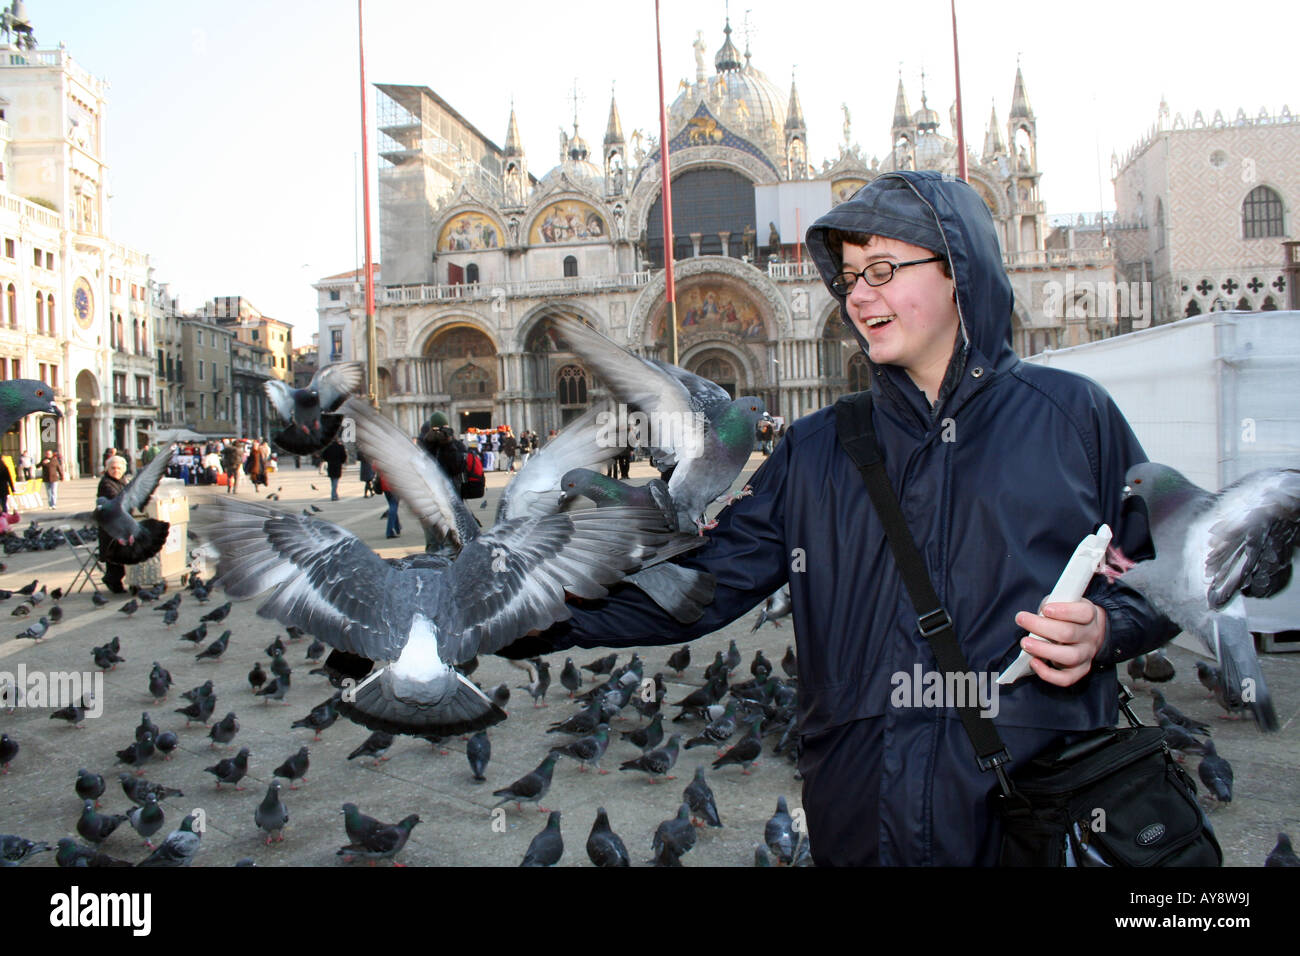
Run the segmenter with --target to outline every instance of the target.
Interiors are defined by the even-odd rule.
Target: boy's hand
[[[1045,605],[1037,615],[1023,610],[1014,618],[1017,625],[1048,640],[1041,641],[1027,635],[1021,641],[1021,648],[1032,656],[1031,667],[1041,679],[1057,686],[1070,686],[1090,672],[1093,659],[1101,649],[1107,633],[1106,611],[1085,598],[1079,601]]]

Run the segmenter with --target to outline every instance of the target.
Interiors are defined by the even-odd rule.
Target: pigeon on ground
[[[179,612],[174,609],[169,609],[164,614],[163,621],[164,627],[170,627],[176,623],[179,617]]]
[[[785,796],[779,796],[777,806],[777,810],[765,825],[764,842],[775,858],[780,864],[789,865],[793,862],[797,838],[794,826],[794,821],[789,811]]]
[[[582,669],[589,671],[593,675],[607,675],[611,673],[617,661],[617,654],[615,653],[595,660],[587,664],[582,665]]]
[[[123,823],[127,822],[127,817],[121,814],[103,815],[96,813],[93,800],[84,800],[83,805],[83,810],[76,826],[78,833],[89,842],[97,845],[103,842]]]
[[[229,601],[219,607],[201,617],[200,621],[205,623],[210,622],[215,624],[222,622],[232,609],[233,603]]]
[[[749,775],[749,769],[760,757],[762,753],[761,720],[756,719],[752,724],[749,733],[720,757],[712,763],[712,768],[718,769],[729,764],[738,764],[742,766],[742,775]]]
[[[524,867],[547,867],[555,865],[562,857],[564,849],[560,826],[561,811],[550,811],[545,828],[533,838],[520,865]]]
[[[485,781],[484,772],[491,756],[491,743],[486,731],[480,731],[468,740],[466,753],[474,781],[480,783]]]
[[[594,766],[599,774],[603,775],[609,772],[600,768],[600,760],[604,754],[609,742],[609,729],[607,724],[599,724],[592,735],[579,738],[568,744],[552,749],[551,754],[567,756],[579,761],[579,770],[585,772],[586,767]]]
[[[43,842],[36,842],[14,835],[0,835],[0,867],[15,867],[20,865],[32,856],[38,853],[49,851],[53,849]]]
[[[195,628],[180,635],[181,639],[192,643],[196,645],[203,642],[206,638],[207,632],[207,623],[203,622]]]
[[[148,685],[151,696],[160,701],[165,699],[173,682],[170,673],[156,661],[152,665]]]
[[[491,695],[491,700],[493,704],[504,712],[510,697],[510,689],[508,685],[503,682],[494,689]]]
[[[93,774],[83,768],[78,770],[77,778],[75,784],[75,790],[79,798],[83,801],[88,799],[93,801],[95,806],[99,806],[98,800],[105,790],[105,782],[103,776],[98,774]]]
[[[1144,656],[1143,671],[1143,678],[1150,683],[1164,683],[1172,680],[1176,672],[1173,664],[1168,659],[1163,649],[1158,649]]]
[[[142,712],[140,723],[135,730],[135,740],[142,740],[147,734],[151,734],[156,741],[157,737],[160,732],[158,725],[151,720],[148,712]]]
[[[278,677],[287,677],[291,675],[291,668],[283,654],[274,654],[271,658],[270,671],[273,676]]]
[[[14,424],[28,415],[36,413],[49,414],[61,419],[63,415],[56,401],[55,390],[42,381],[29,379],[16,378],[0,382],[0,434],[7,433]]]
[[[537,768],[506,787],[493,792],[493,796],[502,798],[494,808],[514,801],[520,811],[524,802],[538,803],[538,812],[547,812],[540,802],[551,786],[553,770],[558,757],[550,752]]]
[[[16,593],[29,597],[35,592],[39,584],[40,584],[39,579],[34,579],[31,583],[20,588]]]
[[[30,639],[38,643],[43,639],[49,628],[50,624],[48,618],[43,616],[38,622],[32,625],[26,630],[16,636],[17,639]]]
[[[314,740],[319,740],[321,732],[334,724],[339,716],[337,706],[341,698],[341,692],[336,692],[332,697],[314,707],[306,717],[293,722],[292,727],[296,728],[305,727],[314,731]]]
[[[224,633],[205,648],[199,653],[195,655],[195,660],[210,660],[217,661],[224,654],[228,646],[231,635],[231,631],[227,629]]]
[[[593,733],[601,721],[601,705],[599,700],[594,699],[581,710],[562,721],[555,722],[548,727],[547,733],[560,733],[584,736]]]
[[[154,846],[150,838],[162,828],[164,821],[164,813],[158,802],[156,795],[151,793],[146,796],[144,805],[134,807],[128,810],[127,817],[133,829],[144,839],[146,846],[153,850]]]
[[[86,712],[90,708],[88,699],[83,695],[79,703],[55,710],[51,713],[50,718],[65,720],[78,729],[83,729],[83,724]]]
[[[1206,752],[1198,768],[1198,775],[1212,796],[1221,804],[1230,803],[1232,796],[1233,772],[1229,762],[1218,755],[1212,740],[1205,740],[1204,745]]]
[[[173,457],[174,446],[168,445],[147,465],[138,472],[119,494],[112,498],[98,498],[93,511],[74,515],[74,520],[94,521],[109,540],[108,547],[102,549],[101,557],[103,561],[124,564],[136,564],[147,560],[157,554],[166,542],[170,527],[169,523],[151,517],[139,522],[131,513],[144,508],[164,475]]]
[[[663,719],[662,714],[656,714],[654,718],[644,727],[629,731],[621,732],[621,738],[630,742],[645,752],[657,748],[663,740],[664,734],[662,723]]]
[[[310,645],[306,653],[306,660],[314,662],[318,662],[327,649],[326,644],[318,639],[314,639]]]
[[[147,734],[141,739],[133,742],[126,748],[115,753],[119,762],[136,768],[135,773],[143,774],[143,765],[155,752],[153,734]]]
[[[9,764],[18,755],[20,748],[18,742],[6,734],[0,733],[0,773],[7,773]]]
[[[478,730],[505,717],[475,685],[453,668],[480,653],[493,653],[527,633],[568,617],[566,595],[599,598],[627,572],[685,550],[662,530],[662,519],[630,509],[605,509],[500,522],[465,544],[456,560],[444,568],[415,567],[404,570],[389,565],[351,533],[328,522],[282,513],[261,504],[221,500],[217,504],[218,519],[208,532],[220,554],[219,572],[231,597],[248,597],[271,590],[258,612],[286,624],[295,623],[332,646],[383,664],[375,678],[358,686],[353,700],[341,702],[340,712],[375,731],[452,733]],[[441,514],[448,536],[464,524],[457,518],[464,504],[431,458],[423,468],[429,508]],[[358,443],[380,436],[364,450],[382,469],[375,447],[406,446],[420,452],[385,419],[353,402],[346,407],[358,417]]]
[[[375,826],[367,828],[358,839],[339,849],[336,855],[343,856],[347,861],[359,855],[369,860],[372,866],[375,861],[386,859],[392,859],[406,844],[415,825],[422,822],[418,814],[412,814],[397,823],[389,825],[375,821]],[[404,866],[394,861],[394,866]]]
[[[1153,714],[1159,722],[1167,721],[1178,725],[1192,733],[1207,736],[1211,734],[1210,726],[1186,716],[1173,705],[1167,702],[1162,692],[1157,690],[1153,694]]]
[[[119,772],[119,780],[124,793],[136,806],[143,805],[148,795],[153,794],[160,802],[171,797],[180,797],[185,796],[181,790],[154,783],[127,772]]]
[[[750,632],[755,633],[764,623],[772,623],[774,627],[781,627],[780,619],[790,614],[792,610],[792,601],[788,585],[779,589],[767,598]]]
[[[273,837],[277,837],[276,842],[284,842],[283,830],[289,819],[288,811],[280,797],[281,783],[274,779],[269,785],[264,799],[255,810],[254,818],[257,827],[267,833],[266,846],[271,843]]]
[[[231,711],[223,718],[211,726],[208,735],[211,739],[210,748],[214,748],[217,744],[226,745],[230,743],[238,733],[240,725],[235,713]]]
[[[178,593],[166,602],[160,604],[152,610],[155,612],[165,612],[173,610],[178,610],[182,601],[182,594]]]
[[[667,483],[681,530],[699,529],[699,534],[717,524],[703,520],[706,507],[726,493],[748,460],[753,449],[756,425],[765,411],[762,400],[752,395],[734,399],[717,384],[660,361],[638,357],[576,319],[556,315],[550,320],[566,345],[604,382],[618,400],[642,412],[661,426],[642,443],[656,448],[655,464],[662,469],[673,468]]]
[[[273,772],[275,776],[284,777],[290,781],[290,790],[298,788],[292,784],[294,780],[301,779],[306,783],[306,774],[309,768],[309,749],[305,744],[293,755],[286,759],[284,763]]]
[[[115,859],[94,849],[81,846],[71,838],[65,837],[58,841],[55,859],[58,866],[64,868],[130,867],[131,863]]]
[[[683,798],[691,810],[691,821],[698,826],[722,827],[716,804],[716,799],[704,776],[703,766],[697,766],[694,777],[683,793]]]
[[[267,675],[265,670],[263,669],[260,661],[256,661],[252,669],[248,675],[248,682],[251,688],[254,692],[258,691],[267,681]]]
[[[1180,725],[1167,721],[1163,721],[1159,724],[1165,732],[1165,740],[1170,749],[1180,754],[1205,755],[1206,751],[1204,743]]]
[[[374,731],[365,741],[349,754],[347,759],[351,760],[360,757],[374,757],[374,767],[381,762],[388,759],[385,755],[392,745],[394,739],[393,735],[380,731]]]
[[[110,599],[96,591],[92,595],[92,604],[96,607],[102,607],[108,603]]]
[[[214,712],[216,703],[216,695],[201,697],[184,708],[178,708],[173,711],[186,717],[186,728],[192,722],[197,722],[206,725]]]
[[[261,696],[266,703],[272,700],[282,701],[287,707],[288,703],[284,698],[290,685],[290,679],[287,675],[274,677],[264,686],[255,692],[255,696]]]
[[[1300,469],[1268,469],[1252,472],[1215,495],[1200,488],[1172,468],[1149,462],[1131,467],[1126,475],[1127,493],[1142,498],[1147,508],[1157,557],[1135,564],[1113,548],[1106,574],[1143,594],[1153,606],[1185,631],[1198,637],[1223,669],[1225,697],[1232,706],[1246,706],[1264,731],[1276,731],[1280,725],[1255,652],[1241,595],[1263,599],[1279,592],[1290,580],[1294,549],[1300,541]]]
[[[31,605],[24,603],[15,607],[11,612],[11,616],[25,617],[29,615],[31,611]]]
[[[1269,867],[1300,867],[1300,859],[1294,851],[1290,836],[1284,832],[1280,832],[1275,846],[1268,855],[1264,866]]]
[[[150,855],[136,865],[143,867],[170,867],[189,866],[200,848],[201,834],[194,829],[197,819],[196,814],[190,813],[182,822],[180,828],[171,832],[161,845]]]
[[[560,676],[560,681],[562,686],[569,690],[569,695],[571,699],[582,684],[582,680],[580,672],[574,664],[571,657],[566,657],[565,664]]]
[[[519,689],[525,689],[533,699],[535,707],[546,707],[545,697],[551,681],[548,661],[537,659],[534,663],[533,678],[528,685],[520,685]]]
[[[291,642],[302,640],[306,637],[306,632],[301,628],[295,625],[288,625],[286,628],[287,635]]]
[[[600,806],[586,844],[586,849],[589,859],[598,867],[630,867],[630,858],[624,842],[612,829],[605,808]]]
[[[695,845],[697,839],[694,826],[690,819],[690,807],[684,802],[680,805],[676,817],[659,824],[652,841],[653,863],[657,866],[681,866],[681,857]]]
[[[758,649],[750,666],[750,671],[756,680],[763,680],[771,675],[773,668],[771,663],[768,659],[764,657],[762,650]]]
[[[216,778],[216,788],[220,790],[222,782],[234,786],[237,791],[241,791],[245,789],[237,785],[247,772],[249,752],[249,747],[242,747],[234,758],[223,758],[214,766],[205,768],[205,772],[212,773]]]
[[[691,749],[698,746],[710,746],[718,747],[732,737],[737,729],[737,703],[734,699],[727,703],[723,714],[705,726],[700,734],[686,742],[685,749]]]
[[[164,731],[158,735],[155,741],[155,748],[159,753],[163,754],[165,760],[170,760],[172,752],[179,746],[179,739],[176,733],[169,731]]]
[[[668,774],[676,762],[679,752],[679,745],[683,734],[673,734],[665,746],[643,753],[640,757],[621,763],[620,770],[637,770],[647,774],[651,783],[658,783],[657,777],[663,776],[667,779],[676,779]]]
[[[195,687],[182,693],[181,698],[194,702],[214,697],[214,682],[210,679]]]
[[[286,425],[281,431],[271,436],[274,443],[288,454],[303,456],[312,455],[324,449],[337,436],[344,416],[335,414],[349,395],[358,394],[364,386],[364,369],[360,362],[346,362],[328,365],[318,370],[306,388],[294,388],[274,378],[267,379],[264,387],[272,405]]]
[[[55,605],[48,611],[48,616],[52,624],[56,624],[62,621],[64,613],[62,609],[59,605]]]
[[[671,654],[667,662],[668,666],[679,676],[689,667],[691,658],[690,647],[685,645]]]

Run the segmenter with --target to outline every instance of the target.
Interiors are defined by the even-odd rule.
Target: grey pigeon
[[[571,657],[566,657],[564,666],[561,673],[560,678],[561,685],[569,690],[571,699],[582,683],[582,678],[580,672],[574,664]]]
[[[1280,725],[1257,658],[1241,595],[1260,598],[1273,595],[1290,581],[1292,557],[1300,530],[1300,470],[1274,469],[1251,473],[1215,495],[1200,488],[1172,468],[1149,462],[1131,467],[1126,475],[1127,493],[1142,498],[1148,511],[1156,558],[1135,564],[1112,548],[1109,575],[1143,594],[1153,606],[1185,631],[1198,637],[1223,669],[1225,697],[1232,706],[1246,706],[1264,731],[1276,731]]]
[[[55,859],[58,867],[66,868],[130,867],[131,863],[115,859],[92,848],[80,846],[75,840],[65,837],[58,841]]]
[[[315,706],[306,717],[293,722],[292,728],[306,727],[314,731],[314,740],[320,740],[320,733],[334,724],[339,716],[337,706],[341,698],[341,692],[336,692],[331,698]]]
[[[1203,743],[1184,728],[1177,724],[1163,720],[1160,725],[1165,732],[1165,739],[1170,749],[1181,754],[1203,755],[1207,752]]]
[[[683,646],[671,654],[667,662],[668,667],[672,668],[679,676],[690,666],[691,655],[689,646]]]
[[[792,601],[788,585],[779,589],[767,598],[750,632],[755,632],[765,623],[771,623],[776,627],[781,627],[779,620],[792,612]]]
[[[199,620],[203,623],[221,623],[230,612],[233,606],[233,602],[227,601],[226,603],[202,616]]]
[[[197,645],[206,639],[207,629],[207,622],[201,622],[198,626],[190,631],[181,634],[180,639],[185,640]]]
[[[668,484],[680,530],[698,529],[701,534],[717,522],[705,523],[705,508],[727,492],[746,463],[754,445],[755,428],[766,408],[757,396],[742,396],[733,400],[720,386],[668,363],[638,357],[575,318],[553,316],[551,322],[570,349],[607,385],[618,401],[636,408],[661,426],[643,442],[656,449],[656,464],[673,469]]]
[[[645,727],[630,731],[621,732],[621,738],[627,740],[645,752],[657,748],[662,741],[664,735],[662,723],[663,719],[662,714],[657,714]]]
[[[1265,867],[1300,867],[1300,859],[1294,851],[1291,839],[1287,833],[1279,832],[1277,842],[1266,858]]]
[[[75,784],[75,790],[79,798],[83,800],[92,800],[97,808],[99,798],[105,791],[105,782],[103,776],[98,774],[93,774],[83,768],[78,770],[77,778]]]
[[[478,731],[467,743],[467,757],[473,777],[476,783],[485,781],[484,771],[491,757],[491,743],[486,731]]]
[[[667,779],[676,779],[667,773],[674,766],[678,756],[682,734],[674,734],[663,747],[647,752],[639,757],[625,762],[620,766],[620,770],[636,770],[646,773],[652,783],[658,783],[657,778],[663,776]]]
[[[163,755],[165,760],[170,760],[172,752],[179,746],[179,739],[176,733],[171,731],[164,731],[158,735],[155,741],[155,747],[157,751]]]
[[[697,766],[693,780],[684,790],[683,798],[691,810],[691,819],[694,824],[697,818],[709,827],[722,827],[718,812],[715,797],[704,776],[704,767]]]
[[[765,825],[764,842],[780,864],[790,865],[793,861],[797,840],[792,816],[789,812],[785,796],[779,796],[777,810]]]
[[[161,829],[164,822],[164,814],[155,794],[151,793],[146,796],[144,805],[131,808],[127,814],[128,820],[133,828],[145,841],[146,846],[153,850],[154,846],[150,838]]]
[[[84,800],[83,805],[83,811],[76,825],[78,833],[86,840],[97,845],[103,842],[123,823],[127,822],[127,817],[121,814],[101,815],[95,812],[93,800]]]
[[[39,412],[61,418],[63,414],[56,401],[55,390],[42,381],[28,379],[16,378],[0,382],[0,434],[6,433],[17,422],[28,415]]]
[[[762,752],[761,721],[756,719],[752,724],[749,733],[712,763],[712,768],[718,769],[729,764],[738,764],[742,766],[742,775],[749,775],[749,767],[760,758]]]
[[[39,643],[48,631],[50,623],[47,617],[42,616],[37,623],[32,624],[28,629],[16,635],[16,639],[29,639]]]
[[[1143,676],[1146,681],[1152,683],[1165,683],[1171,681],[1175,675],[1174,665],[1168,659],[1163,649],[1158,649],[1144,656],[1143,669]]]
[[[265,797],[255,810],[254,818],[257,827],[267,833],[266,844],[272,843],[272,837],[277,837],[276,842],[284,842],[283,829],[288,822],[289,816],[287,809],[280,798],[281,783],[274,779],[269,785]]]
[[[256,692],[266,683],[267,679],[266,671],[263,669],[260,661],[256,661],[248,676],[248,681],[252,690]]]
[[[237,734],[240,728],[239,722],[233,710],[219,721],[213,724],[209,730],[209,736],[211,740],[210,748],[218,744],[226,745],[230,743]]]
[[[226,650],[228,646],[231,635],[231,631],[227,629],[224,633],[205,648],[199,653],[195,655],[195,660],[219,660]]]
[[[588,837],[586,848],[589,859],[598,867],[630,867],[630,858],[624,842],[612,829],[605,808],[599,806],[596,818]]]
[[[381,761],[388,759],[385,755],[392,745],[394,739],[393,735],[380,731],[375,731],[360,745],[349,754],[347,759],[351,760],[362,756],[374,758],[374,765],[378,766]]]
[[[52,847],[43,842],[36,842],[14,835],[0,835],[0,867],[15,867],[20,865],[32,856],[38,853],[51,851]]]
[[[504,788],[494,791],[493,795],[502,799],[493,807],[498,807],[510,802],[515,802],[518,809],[522,810],[522,803],[527,802],[538,803],[538,812],[547,812],[540,802],[550,788],[555,764],[558,758],[554,753],[549,753],[537,768]]]
[[[150,695],[159,701],[165,698],[173,682],[170,673],[155,661],[152,666],[148,683]]]
[[[147,734],[152,735],[156,739],[160,732],[160,727],[150,719],[148,712],[142,712],[141,716],[141,720],[135,731],[135,740],[142,740]]]
[[[168,445],[147,465],[139,471],[118,495],[112,498],[98,498],[93,512],[77,514],[73,520],[93,520],[108,537],[123,548],[131,548],[132,559],[136,561],[144,560],[159,552],[166,540],[169,524],[150,519],[142,523],[132,516],[132,512],[141,510],[149,500],[170,464],[174,451],[174,445]]]
[[[723,714],[705,726],[700,734],[686,742],[685,749],[692,749],[698,746],[711,745],[717,747],[729,740],[737,730],[737,703],[734,699],[727,703]]]
[[[422,822],[418,814],[412,814],[397,823],[389,825],[375,821],[376,825],[366,829],[359,839],[339,849],[337,854],[348,859],[360,856],[372,861],[393,858],[406,844],[415,825]],[[403,866],[395,862],[394,866]]]
[[[185,795],[181,790],[154,783],[126,772],[120,772],[119,779],[124,793],[136,806],[142,806],[150,795],[161,801],[173,796],[180,797]]]
[[[1198,775],[1213,797],[1222,804],[1230,803],[1232,797],[1233,771],[1228,761],[1217,754],[1213,741],[1207,739],[1203,744],[1206,752],[1198,768]]]
[[[535,707],[546,706],[545,697],[551,681],[548,662],[538,659],[533,669],[534,676],[528,685],[522,685],[518,688],[526,690],[533,699]]]
[[[297,789],[293,784],[294,780],[301,779],[306,782],[306,774],[309,768],[309,748],[304,745],[294,754],[285,760],[283,764],[273,772],[275,776],[284,777],[290,781],[290,789]]]
[[[0,773],[7,773],[10,762],[16,757],[20,750],[18,742],[5,733],[0,733]]]
[[[222,500],[216,503],[217,519],[207,532],[220,553],[219,572],[231,597],[250,597],[269,590],[258,611],[285,624],[296,623],[335,648],[381,664],[376,677],[357,686],[354,699],[341,702],[339,712],[371,729],[393,733],[468,732],[499,722],[505,716],[478,687],[453,668],[479,653],[493,653],[527,633],[569,616],[566,594],[589,598],[601,597],[629,571],[679,553],[655,517],[630,509],[607,509],[500,522],[466,544],[450,567],[396,569],[381,559],[351,532],[322,520],[283,513],[260,504]],[[447,477],[430,461],[427,492],[451,533],[457,496]],[[378,434],[393,424],[363,426],[358,418],[358,442],[370,426]]]
[[[597,726],[594,734],[580,738],[560,747],[553,748],[551,753],[566,756],[579,761],[581,772],[587,767],[593,767],[602,775],[609,772],[600,768],[600,760],[604,754],[609,742],[609,727],[603,723]]]
[[[248,767],[249,747],[242,747],[234,758],[223,758],[216,765],[205,768],[205,772],[212,773],[216,778],[216,788],[220,791],[221,784],[225,783],[234,786],[237,791],[241,791],[245,789],[236,785],[245,776]]]
[[[287,425],[280,433],[271,435],[276,445],[292,455],[311,455],[323,449],[337,433],[340,422],[334,414],[349,395],[359,393],[365,384],[364,370],[361,362],[345,362],[327,365],[319,369],[305,388],[295,388],[274,378],[264,381],[264,388],[272,406]]]
[[[563,843],[560,826],[561,811],[551,811],[545,828],[533,838],[520,865],[524,867],[547,867],[555,865],[563,855]]]
[[[1210,735],[1210,728],[1201,722],[1186,716],[1172,704],[1167,702],[1162,692],[1153,690],[1153,713],[1158,722],[1170,722],[1176,724],[1193,733],[1203,735]]]
[[[657,866],[681,866],[680,858],[695,845],[697,839],[694,826],[690,819],[690,809],[687,803],[682,802],[675,817],[660,824],[656,830],[652,842],[653,863]]]
[[[180,828],[171,832],[161,845],[150,855],[136,865],[143,867],[172,867],[189,866],[200,847],[202,835],[194,830],[197,819],[194,814],[189,814],[182,822]]]

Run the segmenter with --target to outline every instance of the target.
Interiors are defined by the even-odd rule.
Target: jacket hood
[[[934,214],[944,247],[932,250],[948,258],[956,285],[959,316],[964,339],[993,370],[1002,371],[1019,361],[1011,345],[1012,290],[1004,268],[995,226],[987,206],[971,186],[946,174],[930,171],[900,171],[883,174],[817,220],[807,231],[806,242],[826,286],[840,303],[840,318],[853,333],[870,361],[866,340],[847,316],[845,298],[830,288],[830,281],[840,268],[826,241],[831,229],[876,234],[928,247],[934,244],[932,228],[915,222],[915,196]],[[902,369],[886,368],[896,385],[911,384]]]

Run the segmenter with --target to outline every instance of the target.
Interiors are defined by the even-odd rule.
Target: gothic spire
[[[893,125],[894,129],[910,126],[912,121],[912,115],[908,104],[900,68],[896,99],[896,103],[894,111]]]
[[[616,145],[621,145],[625,142],[621,126],[621,122],[613,92],[611,92],[611,98],[610,109],[604,141],[605,146]]]
[[[787,113],[787,119],[785,125],[785,129],[790,132],[801,132],[807,130],[794,78],[792,76],[792,81]]]
[[[515,111],[512,104],[510,115],[507,134],[503,152],[507,156],[523,156],[523,149],[518,129]]]
[[[715,66],[718,73],[741,70],[743,65],[740,59],[740,53],[731,41],[732,29],[727,16],[724,29],[724,43],[715,56]]]
[[[992,107],[989,123],[984,142],[983,157],[991,157],[1006,152],[1005,147],[1001,136],[995,103]]]
[[[1021,68],[1018,64],[1013,93],[1013,97],[1009,116],[1013,119],[1018,118],[1025,118],[1033,120],[1034,116],[1028,100]]]

